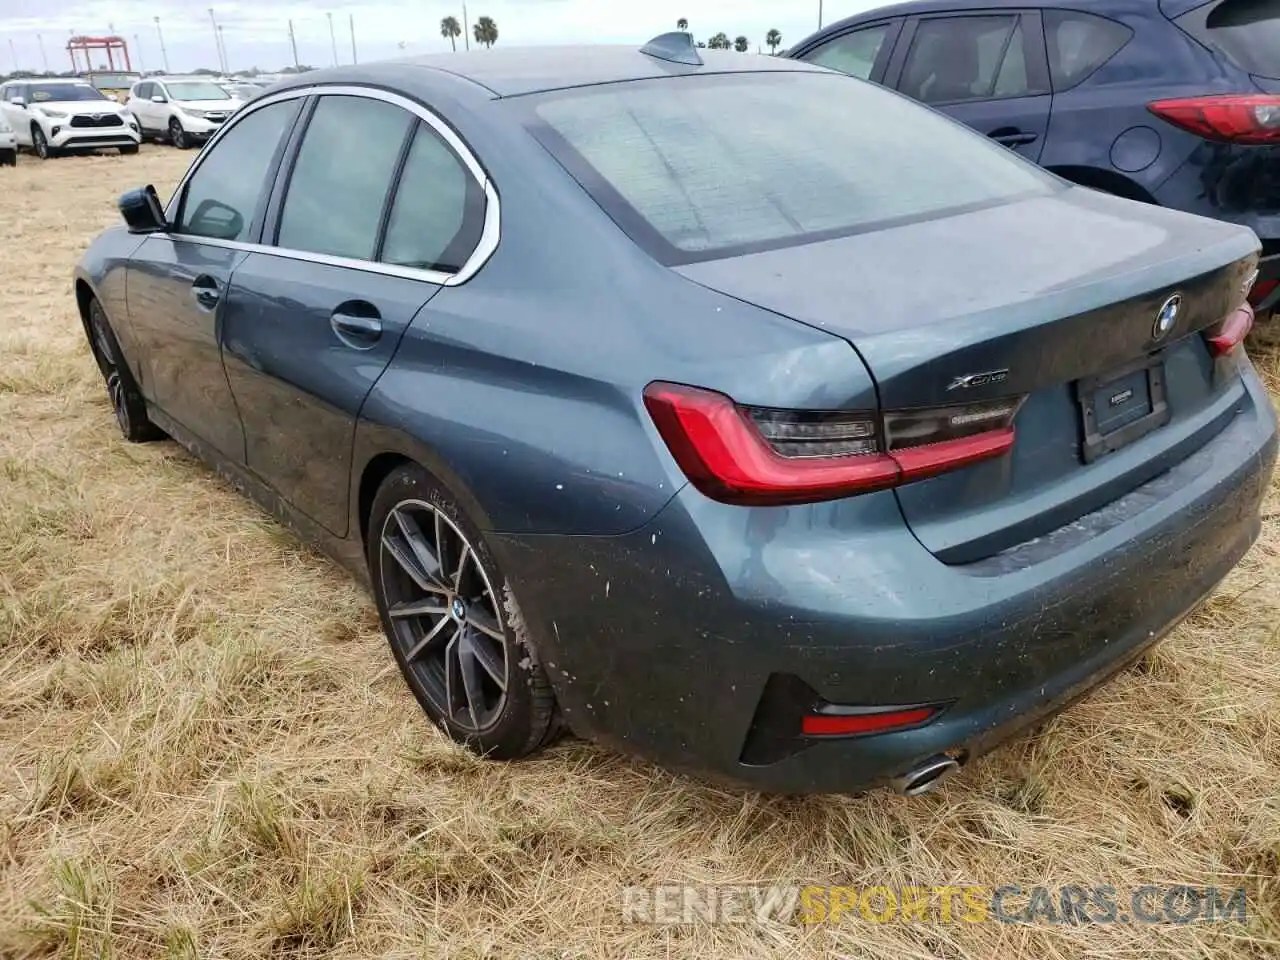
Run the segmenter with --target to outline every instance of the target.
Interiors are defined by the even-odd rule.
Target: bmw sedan
[[[1228,573],[1254,541],[1276,453],[1276,419],[1243,346],[1260,243],[1250,229],[1077,188],[945,117],[883,88],[801,61],[698,50],[680,33],[643,46],[491,51],[329,69],[293,78],[250,103],[211,138],[166,205],[149,186],[120,199],[125,223],[95,240],[74,274],[78,309],[122,432],[132,441],[173,437],[370,583],[393,657],[426,714],[455,740],[495,760],[524,757],[566,730],[670,766],[773,792],[925,791],[972,758],[1082,696],[1153,645]]]

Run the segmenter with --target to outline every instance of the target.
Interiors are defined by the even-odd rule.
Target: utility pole
[[[349,25],[353,64],[358,63],[357,52],[354,30],[354,16],[352,12],[349,16]]]
[[[470,31],[468,23],[467,9],[465,1],[462,3],[464,18],[463,33],[467,51],[470,49]]]
[[[43,43],[41,34],[37,33],[37,39],[43,68],[44,72],[48,73],[49,69],[46,52]]]
[[[328,21],[331,37],[331,43],[333,63],[334,66],[338,65],[338,58],[336,44],[336,36],[334,32],[332,11],[326,14]]]
[[[291,18],[288,22],[288,30],[293,60],[293,64],[296,69],[300,66],[297,50],[296,38]]]
[[[214,10],[211,6],[208,10],[208,12],[213,32],[213,36],[215,41],[215,52],[220,71],[225,72],[225,67],[223,64],[222,50],[218,32],[218,27]]]
[[[165,72],[168,73],[170,68],[160,23],[160,18],[156,15],[153,19],[155,24]]]

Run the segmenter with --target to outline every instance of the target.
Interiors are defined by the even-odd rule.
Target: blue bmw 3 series
[[[566,731],[681,769],[769,792],[927,791],[970,760],[1078,699],[1146,651],[1213,590],[1255,540],[1277,449],[1274,410],[1243,348],[1261,244],[1251,229],[1077,188],[954,121],[886,89],[801,61],[698,50],[678,33],[642,46],[487,51],[321,70],[278,83],[236,114],[202,150],[166,205],[149,186],[121,197],[123,222],[94,241],[74,273],[78,312],[125,438],[177,440],[370,585],[397,665],[428,717],[453,739],[494,760],[525,757]]]

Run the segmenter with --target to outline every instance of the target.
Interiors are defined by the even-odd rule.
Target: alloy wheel
[[[393,637],[408,668],[414,672],[441,716],[466,733],[481,733],[493,727],[503,715],[512,668],[497,594],[477,552],[458,526],[433,505],[421,500],[404,500],[387,514],[379,540],[382,591]]]
[[[179,121],[174,117],[170,122],[169,128],[171,140],[174,146],[180,149],[185,149],[187,145],[186,135]]]
[[[49,149],[47,140],[42,131],[37,128],[32,130],[33,136],[33,143],[37,156],[42,159],[49,159]]]

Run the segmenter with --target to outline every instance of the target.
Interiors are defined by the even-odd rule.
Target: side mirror
[[[118,208],[131,233],[139,234],[163,231],[168,227],[161,204],[154,186],[150,185],[131,191],[121,196],[118,202]]]
[[[150,98],[153,103],[163,104],[167,102],[167,98],[165,96],[156,94],[158,95],[154,95]]]

